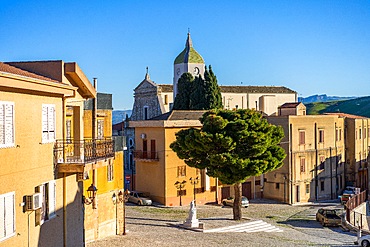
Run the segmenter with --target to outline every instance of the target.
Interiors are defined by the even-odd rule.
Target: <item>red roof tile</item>
[[[54,82],[58,82],[58,81],[51,79],[47,77],[43,76],[23,70],[13,66],[7,64],[2,62],[0,62],[0,72],[2,72],[17,75],[31,78],[43,80]]]

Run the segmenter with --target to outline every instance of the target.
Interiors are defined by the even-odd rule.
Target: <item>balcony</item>
[[[138,151],[134,151],[134,159],[146,162],[159,161],[158,154],[158,152],[146,151],[136,150]]]
[[[54,147],[54,161],[57,166],[59,172],[85,172],[85,166],[92,163],[95,163],[102,160],[106,160],[109,158],[113,158],[115,153],[114,146],[114,141],[110,138],[103,139],[85,139],[80,141],[72,140],[56,140]]]

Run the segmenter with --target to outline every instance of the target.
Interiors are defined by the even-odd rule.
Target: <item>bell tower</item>
[[[174,69],[173,92],[174,100],[177,94],[177,86],[178,80],[182,74],[187,72],[191,73],[194,77],[199,76],[204,77],[205,65],[204,61],[202,57],[193,47],[192,40],[189,32],[188,32],[186,41],[185,48],[176,58],[174,62]]]

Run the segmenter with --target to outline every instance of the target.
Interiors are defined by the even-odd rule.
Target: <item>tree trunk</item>
[[[242,218],[241,202],[242,192],[242,186],[240,182],[234,184],[234,193],[235,193],[233,209],[233,219],[236,220],[241,220]]]

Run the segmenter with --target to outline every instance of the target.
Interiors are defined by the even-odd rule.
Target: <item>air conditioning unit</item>
[[[33,211],[37,209],[41,208],[42,198],[41,193],[36,193],[32,195],[27,195],[26,198],[26,211]]]

